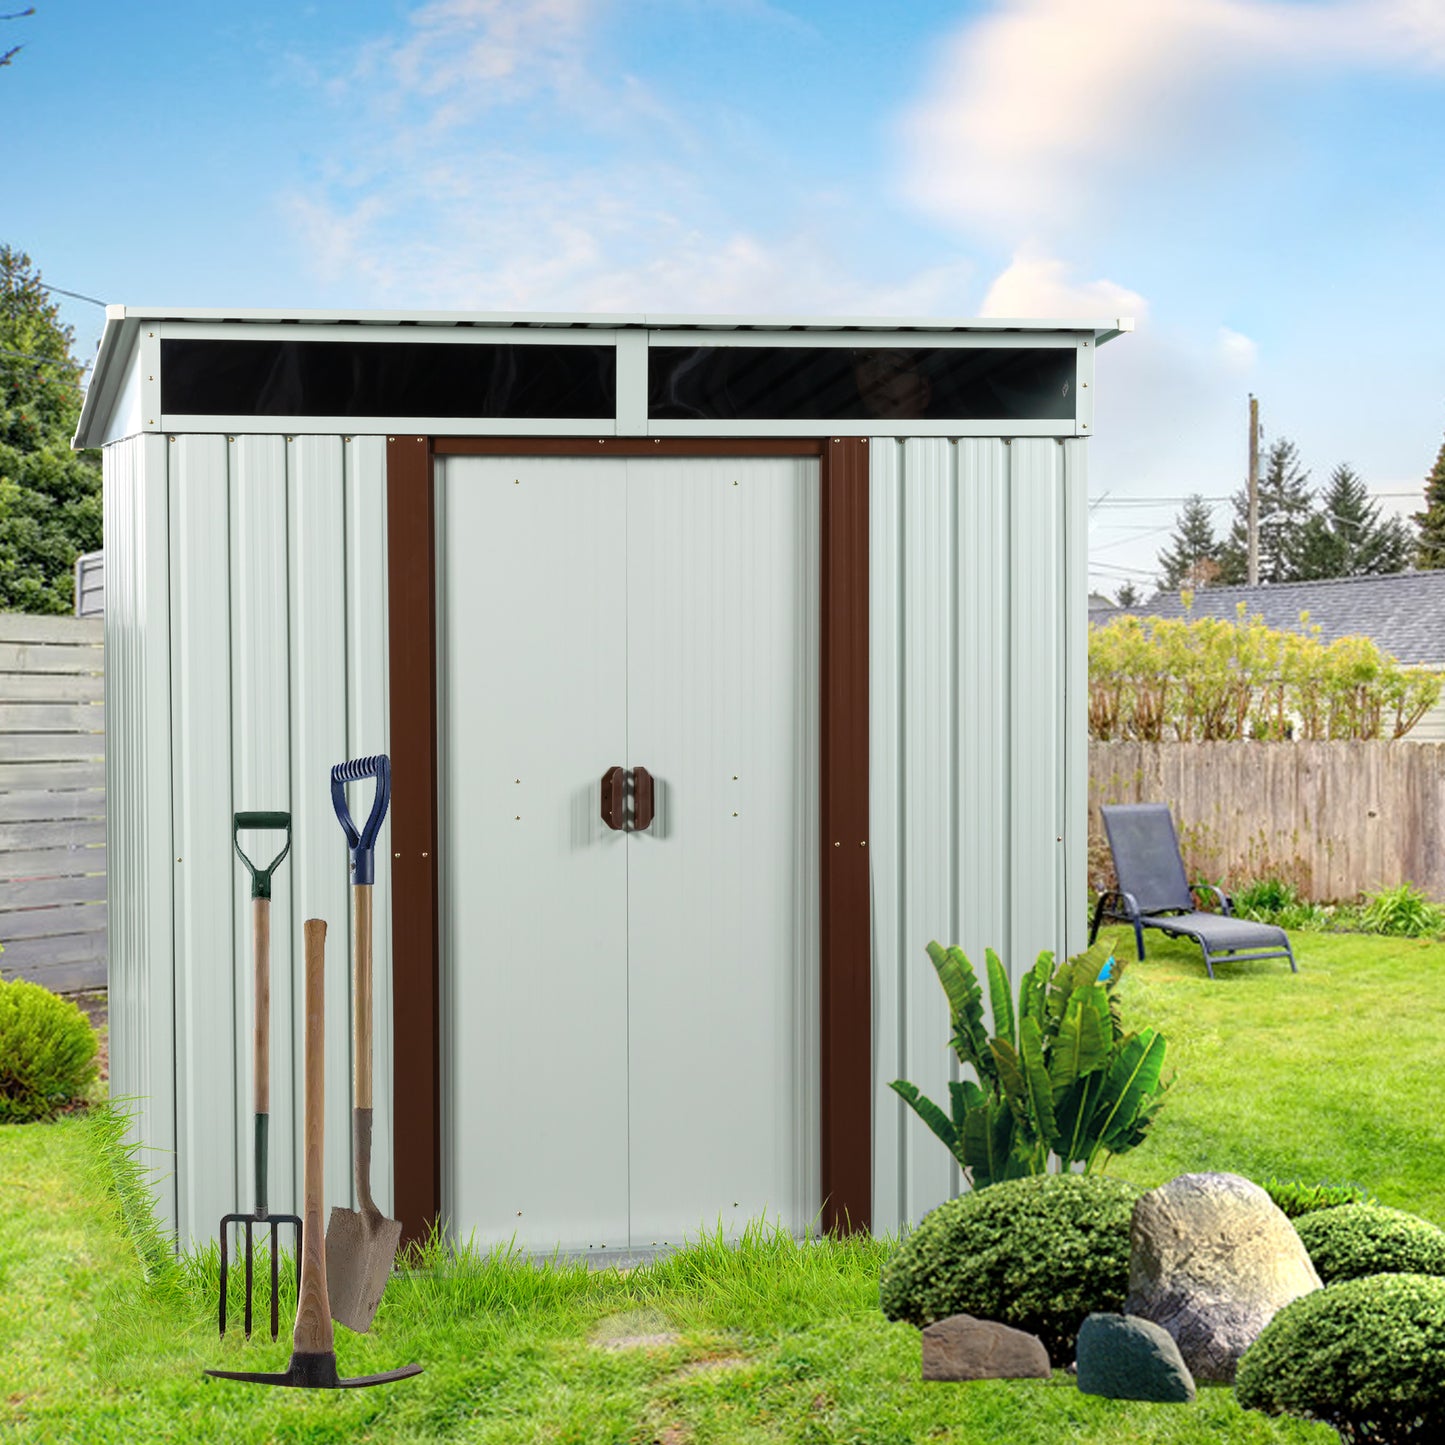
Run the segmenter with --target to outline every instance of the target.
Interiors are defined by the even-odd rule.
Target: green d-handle
[[[271,879],[274,872],[291,848],[291,814],[285,811],[235,812],[233,820],[233,844],[238,855],[251,874],[252,882],[251,895],[253,899],[269,899],[271,895]],[[239,832],[243,829],[285,831],[287,840],[281,850],[264,869],[259,869],[247,856],[239,844]]]

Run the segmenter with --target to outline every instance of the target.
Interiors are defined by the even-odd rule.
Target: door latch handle
[[[648,829],[654,818],[654,779],[646,768],[640,766],[633,768],[633,808],[632,831],[642,831]]]
[[[611,830],[623,830],[624,824],[625,771],[621,766],[613,766],[604,773],[601,780],[600,813],[601,819]]]

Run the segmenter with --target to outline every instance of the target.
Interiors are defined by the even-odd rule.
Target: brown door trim
[[[437,859],[437,723],[434,485],[431,446],[427,437],[398,436],[387,439],[387,475],[390,737],[393,783],[391,822],[393,1005],[393,1105],[394,1211],[402,1223],[404,1244],[423,1239],[440,1211],[440,1036]]]
[[[403,1222],[403,1240],[422,1239],[440,1214],[440,1014],[436,855],[438,802],[434,457],[466,455],[819,456],[821,511],[821,750],[820,838],[821,1175],[824,1229],[866,1231],[871,1223],[871,938],[868,857],[868,442],[860,438],[629,438],[399,437],[388,441],[388,528],[391,743],[393,766],[394,1147],[396,1216]]]

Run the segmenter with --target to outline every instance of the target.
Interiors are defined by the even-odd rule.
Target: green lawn
[[[97,1120],[71,1116],[52,1124],[0,1128],[0,1441],[136,1443],[181,1438],[238,1442],[476,1442],[480,1445],[711,1445],[880,1445],[1091,1442],[1333,1442],[1332,1430],[1240,1412],[1228,1390],[1207,1387],[1192,1407],[1147,1406],[1082,1397],[1062,1372],[1047,1382],[922,1384],[918,1331],[885,1321],[877,1307],[877,1277],[890,1240],[803,1245],[756,1235],[737,1250],[702,1245],[626,1276],[464,1258],[450,1273],[393,1280],[371,1337],[336,1331],[342,1373],[361,1374],[416,1360],[427,1366],[421,1378],[382,1389],[332,1394],[274,1391],[204,1379],[202,1367],[282,1368],[290,1343],[218,1344],[213,1319],[213,1262],[142,1278],[149,1250],[121,1225],[121,1202]],[[1445,965],[1445,946],[1365,937],[1297,934],[1298,977],[1277,961],[1239,966],[1208,982],[1196,950],[1151,940],[1149,960],[1130,968],[1121,987],[1127,1019],[1164,1028],[1178,1082],[1148,1144],[1110,1169],[1147,1186],[1190,1169],[1364,1182],[1383,1200],[1445,1221],[1445,1190],[1434,1162],[1445,1152],[1445,1128],[1436,1102],[1445,1058],[1435,976]],[[680,1334],[679,1342],[652,1350],[603,1351],[597,1339],[664,1330]]]
[[[1226,1170],[1259,1180],[1269,1176],[1364,1184],[1385,1204],[1411,1210],[1445,1225],[1445,948],[1434,941],[1306,932],[1291,934],[1300,972],[1292,975],[1284,959],[1218,966],[1216,980],[1207,978],[1199,948],[1146,932],[1146,960],[1136,963],[1132,931],[1121,928],[1100,935],[1128,965],[1119,989],[1127,1021],[1158,1026],[1170,1040],[1166,1074],[1177,1072],[1177,1082],[1148,1142],[1110,1164],[1108,1172],[1149,1187],[1188,1170]]]

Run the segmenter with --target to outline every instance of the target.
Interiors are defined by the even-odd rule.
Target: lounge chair
[[[1091,946],[1104,919],[1132,924],[1140,961],[1145,957],[1143,931],[1146,927],[1194,940],[1201,947],[1210,979],[1214,977],[1214,963],[1282,957],[1288,957],[1292,971],[1298,972],[1288,937],[1280,927],[1236,918],[1229,897],[1213,885],[1188,883],[1170,811],[1166,804],[1104,805],[1101,811],[1119,887],[1099,896],[1090,931]],[[1198,911],[1195,891],[1213,894],[1220,912]]]

